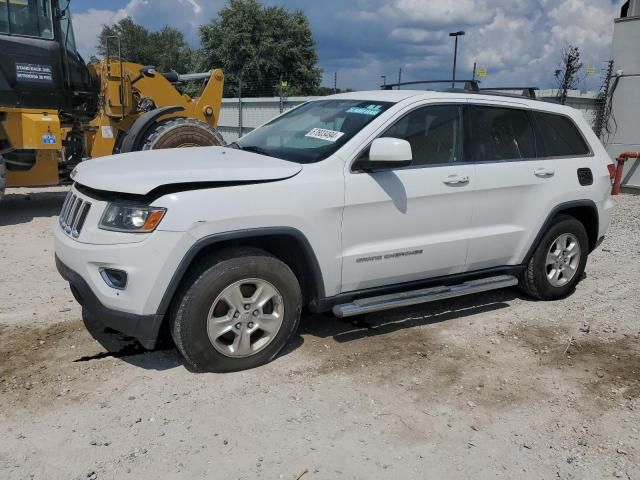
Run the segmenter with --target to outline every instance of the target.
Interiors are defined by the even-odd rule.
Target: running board
[[[499,275],[465,282],[459,285],[434,287],[374,297],[359,299],[347,304],[333,306],[333,313],[339,318],[381,311],[394,308],[403,307],[471,294],[518,285],[517,277],[510,275]]]

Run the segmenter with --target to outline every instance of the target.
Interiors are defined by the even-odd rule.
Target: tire
[[[148,150],[205,146],[220,146],[225,143],[221,135],[216,129],[205,123],[195,119],[189,118],[176,118],[163,122],[159,123],[152,127],[147,134],[140,150]]]
[[[269,362],[277,355],[297,331],[301,312],[301,291],[297,278],[286,264],[262,250],[250,248],[237,248],[224,251],[201,262],[199,267],[189,274],[174,303],[171,318],[171,334],[176,346],[190,366],[196,371],[223,372],[238,371],[256,367]],[[260,301],[251,301],[250,296],[254,296]]]
[[[567,215],[558,215],[543,236],[527,265],[520,282],[521,289],[528,295],[539,300],[555,300],[564,298],[573,293],[577,284],[581,279],[587,263],[588,247],[588,237],[583,224],[575,218]],[[577,259],[575,253],[577,248]]]
[[[0,202],[1,202],[4,196],[6,187],[6,169],[4,160],[0,154]]]

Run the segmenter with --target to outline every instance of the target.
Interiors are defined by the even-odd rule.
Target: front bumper
[[[60,226],[55,225],[55,253],[61,262],[83,279],[88,285],[101,304],[110,309],[138,315],[151,315],[165,312],[159,311],[162,300],[171,283],[173,275],[192,242],[192,238],[187,233],[159,231],[146,235],[143,240],[135,243],[95,244],[78,241],[65,233]],[[101,274],[101,269],[112,269],[124,271],[128,277],[126,289],[114,289],[106,283]]]
[[[129,336],[136,338],[145,348],[150,349],[155,348],[164,316],[156,314],[150,315],[140,315],[114,310],[103,305],[91,289],[87,282],[77,273],[65,265],[56,255],[55,259],[57,268],[61,276],[69,282],[72,293],[80,305],[90,313],[94,320],[105,326]]]

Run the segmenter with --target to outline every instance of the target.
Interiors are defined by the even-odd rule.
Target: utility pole
[[[455,88],[456,71],[457,61],[458,37],[460,36],[464,36],[466,32],[462,31],[458,31],[456,32],[452,32],[448,35],[455,38],[454,56],[453,65],[452,88]]]
[[[398,89],[401,89],[400,82],[401,84],[402,73],[402,69],[400,66],[399,70],[398,79]]]
[[[477,62],[474,62],[473,66],[473,70],[472,79],[473,80],[475,81],[477,65]]]
[[[386,75],[381,75],[381,77],[383,81],[383,88],[387,87],[386,86]]]
[[[239,78],[238,83],[238,96],[239,104],[238,102],[239,116],[239,121],[238,125],[239,129],[239,138],[242,137],[243,129],[243,115],[242,94],[242,82],[241,78]]]
[[[336,94],[337,92],[337,72],[338,71],[334,72],[334,89],[333,93]]]
[[[284,109],[283,89],[283,85],[282,76],[280,76],[279,85],[279,107],[280,113],[283,113]]]

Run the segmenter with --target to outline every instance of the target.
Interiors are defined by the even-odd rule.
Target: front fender
[[[120,153],[125,153],[139,150],[143,139],[150,127],[162,116],[185,110],[183,106],[168,106],[159,108],[146,112],[138,117],[126,134],[121,146]]]
[[[213,234],[200,238],[190,247],[179,264],[173,276],[158,308],[157,315],[165,315],[169,308],[178,289],[188,270],[198,255],[216,245],[227,246],[236,242],[240,244],[249,242],[260,247],[260,242],[271,238],[277,238],[288,237],[294,240],[296,244],[301,250],[302,257],[305,261],[301,268],[308,269],[311,278],[308,287],[310,291],[310,302],[315,303],[325,297],[325,292],[322,272],[319,263],[310,243],[303,233],[293,227],[266,227],[264,228],[254,228]],[[299,281],[304,281],[299,274]]]

